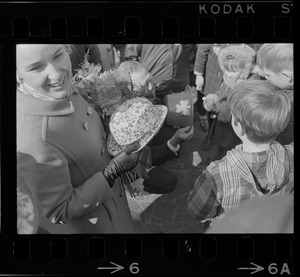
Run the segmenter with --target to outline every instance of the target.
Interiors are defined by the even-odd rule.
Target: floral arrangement
[[[128,99],[133,97],[132,93],[128,87],[129,83],[119,72],[115,69],[101,73],[102,68],[100,64],[96,65],[88,61],[89,58],[88,51],[85,55],[83,63],[82,62],[81,67],[73,77],[71,83],[76,91],[80,93],[87,102],[91,104],[95,110],[99,113],[102,118],[105,118],[106,116],[110,117],[117,107],[121,104]]]
[[[84,59],[80,69],[76,70],[77,72],[70,81],[75,91],[79,92],[83,97],[99,114],[103,118],[110,118],[116,108],[128,99],[136,97],[147,97],[152,103],[155,99],[154,92],[148,90],[143,86],[137,91],[133,91],[131,82],[129,76],[115,69],[101,73],[102,66],[100,64],[96,65],[89,63],[89,57],[88,52],[84,55]]]
[[[203,104],[204,108],[208,111],[217,111],[218,96],[215,94],[208,94],[208,95],[202,98],[203,102]]]
[[[85,100],[96,110],[103,120],[104,125],[106,132],[109,132],[109,121],[111,116],[117,108],[120,105],[127,100],[136,97],[146,97],[152,102],[156,99],[154,90],[149,90],[147,83],[141,86],[137,90],[133,90],[133,86],[129,75],[124,72],[120,72],[117,68],[101,73],[102,67],[100,64],[94,65],[93,63],[89,63],[89,50],[85,55],[80,69],[76,70],[77,72],[71,80],[74,91],[80,93]],[[121,177],[122,185],[126,185],[131,196],[134,197],[137,193],[132,184],[139,177],[136,169],[124,173]]]

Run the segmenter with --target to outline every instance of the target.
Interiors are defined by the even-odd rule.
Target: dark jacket
[[[134,229],[126,196],[118,180],[111,189],[101,171],[110,162],[110,157],[106,149],[106,136],[99,116],[79,94],[73,93],[70,97],[54,101],[47,101],[17,92],[17,170],[18,176],[22,176],[38,203],[44,217],[48,218],[50,224],[63,222],[68,232],[73,233],[133,233]]]

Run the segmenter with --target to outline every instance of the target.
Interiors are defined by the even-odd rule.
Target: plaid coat
[[[249,153],[242,151],[242,145],[238,145],[234,150],[228,151],[226,156],[222,160],[213,162],[208,166],[197,180],[188,198],[188,210],[198,219],[202,221],[213,221],[214,223],[228,211],[238,206],[243,200],[258,196],[293,192],[294,188],[294,148],[293,144],[284,146],[274,141],[269,150],[255,153]]]

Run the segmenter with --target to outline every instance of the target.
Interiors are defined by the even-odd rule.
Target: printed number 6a
[[[136,263],[132,263],[129,268],[129,269],[132,274],[136,274],[139,273],[140,270],[138,266],[139,264],[135,262]]]
[[[278,267],[277,269],[277,264],[275,263],[271,263],[268,268],[269,273],[273,275],[277,274],[279,271]],[[282,266],[280,273],[280,275],[283,275],[284,273],[288,273],[286,274],[291,275],[289,268],[287,263],[284,263]]]

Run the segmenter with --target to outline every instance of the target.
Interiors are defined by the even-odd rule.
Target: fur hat
[[[245,44],[239,44],[237,45],[232,45],[226,46],[220,50],[218,58],[219,65],[222,71],[224,72],[225,70],[224,65],[224,61],[229,58],[235,58],[240,60],[244,62],[245,63],[245,67],[242,71],[241,75],[240,76],[241,79],[246,79],[251,71],[252,70],[255,53],[254,49],[253,49],[249,46]]]

